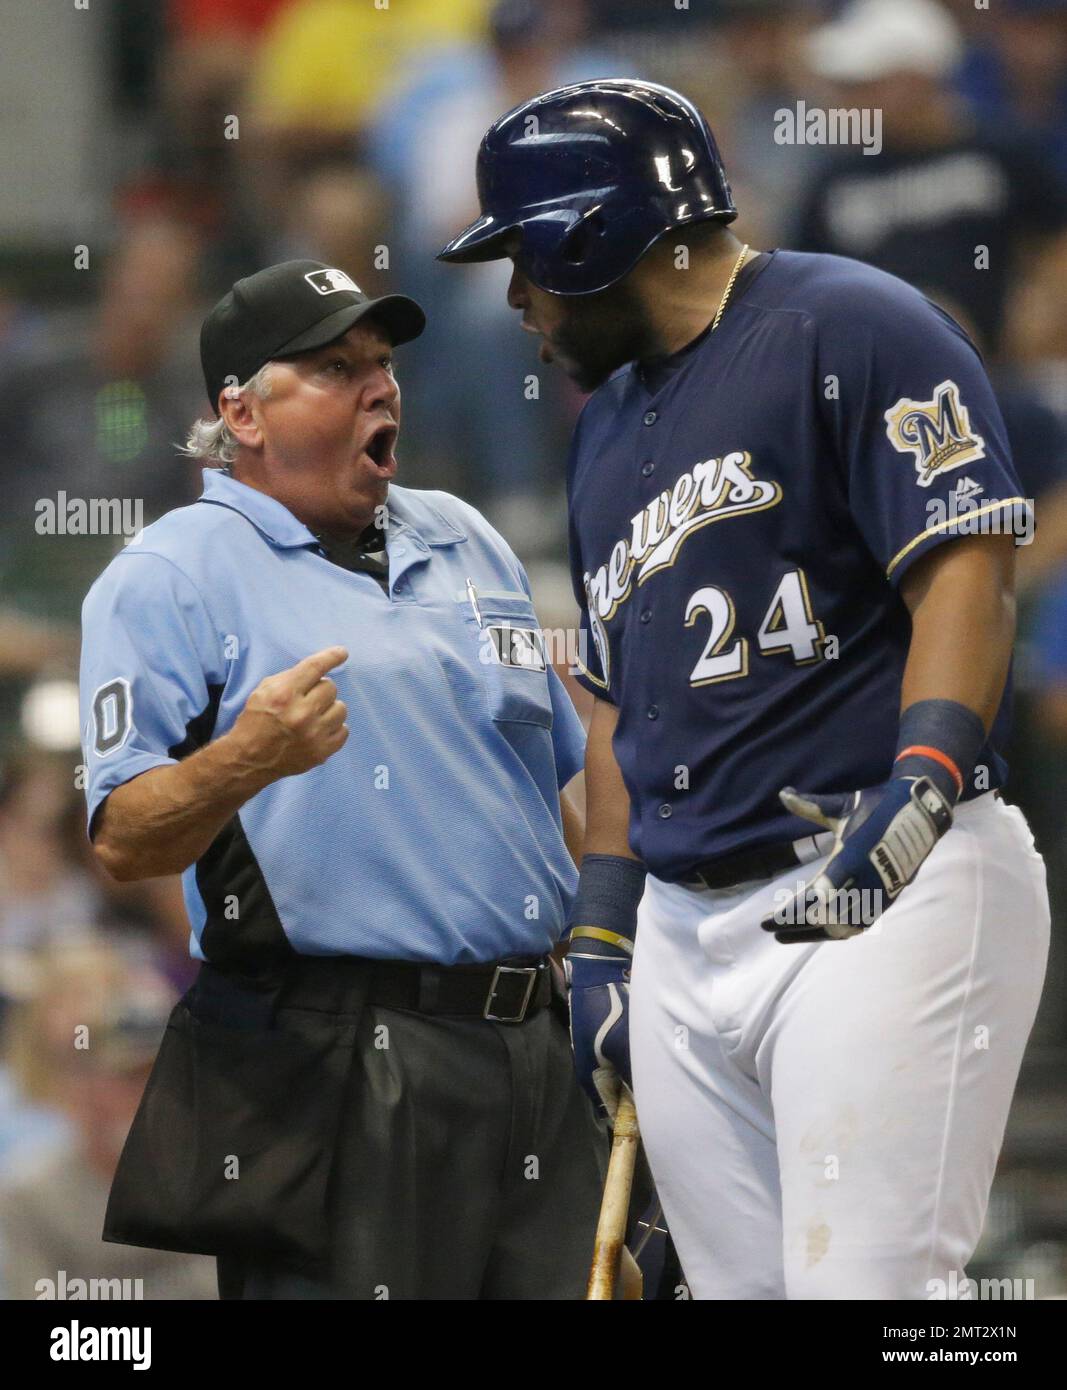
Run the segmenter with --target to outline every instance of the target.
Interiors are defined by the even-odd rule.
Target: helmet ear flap
[[[572,265],[582,265],[594,252],[597,244],[606,231],[606,221],[600,209],[593,209],[576,223],[566,234],[560,248],[560,257]]]

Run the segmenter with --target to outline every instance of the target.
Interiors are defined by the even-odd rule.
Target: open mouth
[[[555,359],[555,354],[552,347],[545,334],[532,324],[523,319],[520,324],[521,328],[525,331],[541,338],[538,348],[539,360],[543,363],[552,363]]]
[[[393,424],[386,422],[378,426],[371,435],[364,447],[364,451],[377,468],[394,472],[397,464],[392,450],[398,434],[397,427]]]

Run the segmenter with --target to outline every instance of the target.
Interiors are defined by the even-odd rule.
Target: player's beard
[[[599,293],[566,300],[564,316],[552,335],[548,350],[582,391],[594,391],[616,370],[626,363],[656,354],[657,348],[652,324],[642,299],[624,282]]]

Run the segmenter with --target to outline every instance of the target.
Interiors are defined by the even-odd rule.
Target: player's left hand
[[[779,796],[788,811],[836,833],[828,862],[815,879],[762,921],[762,929],[774,932],[779,943],[806,942],[850,937],[871,926],[914,878],[935,845],[953,823],[952,806],[928,777],[898,777],[879,787],[852,793],[825,795],[803,794],[786,787]]]
[[[620,1081],[632,1088],[628,1027],[630,956],[606,943],[584,938],[573,942],[565,958],[565,969],[570,988],[570,1028],[577,1077],[593,1103],[613,1117],[618,1100]]]

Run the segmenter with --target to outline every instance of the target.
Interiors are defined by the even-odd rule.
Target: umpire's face
[[[247,434],[235,429],[242,447],[234,476],[278,499],[315,533],[356,534],[375,520],[375,509],[386,501],[389,482],[398,469],[394,451],[400,421],[400,392],[393,373],[391,344],[380,328],[363,322],[327,346],[270,363],[270,391],[265,399],[245,395]]]

